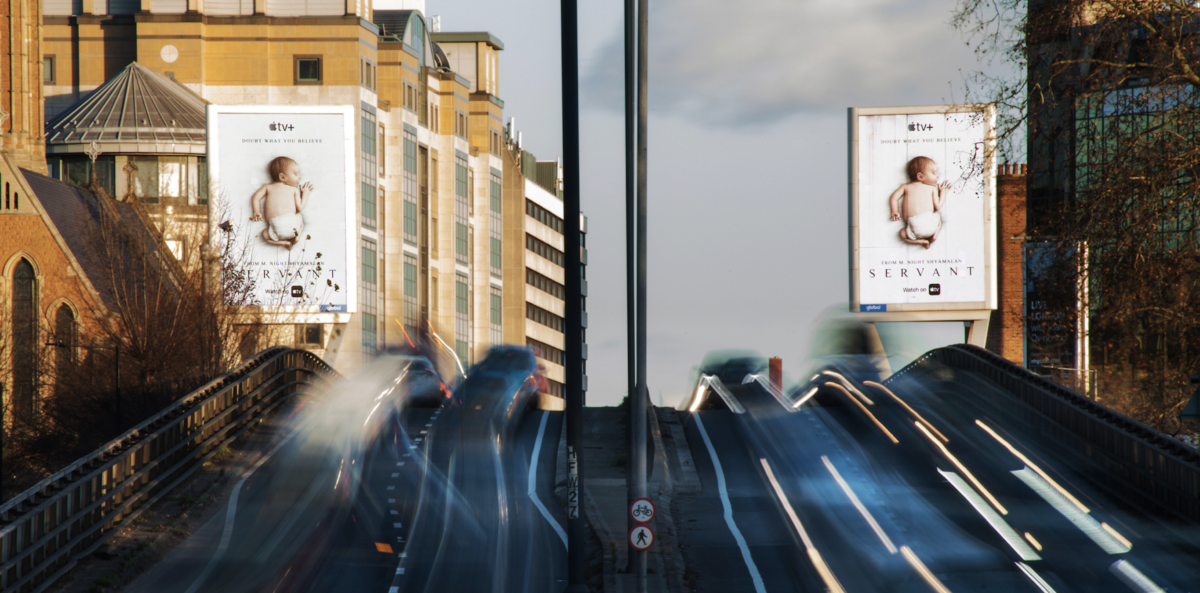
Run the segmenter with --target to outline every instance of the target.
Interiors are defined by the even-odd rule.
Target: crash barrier
[[[995,354],[975,346],[955,345],[930,351],[885,381],[892,384],[907,375],[929,373],[936,377],[949,369],[967,371],[981,377],[1025,404],[1027,408],[1009,407],[1032,431],[1052,438],[1068,452],[1100,469],[1095,475],[1101,486],[1131,502],[1158,509],[1176,517],[1195,521],[1200,520],[1200,452],[1174,439],[1042,377]]]
[[[142,512],[256,423],[261,417],[301,389],[335,375],[331,367],[310,352],[282,347],[266,349],[230,372],[182,398],[153,417],[0,506],[0,592],[36,592],[44,590],[84,557],[131,523]]]

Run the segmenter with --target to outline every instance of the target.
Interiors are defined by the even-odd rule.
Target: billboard
[[[210,189],[210,228],[227,261],[221,268],[226,297],[238,290],[240,304],[261,305],[269,311],[305,313],[356,311],[355,190],[354,113],[349,106],[209,106],[207,122]]]
[[[850,182],[851,294],[852,310],[862,313],[977,310],[995,309],[995,165],[993,153],[994,108],[990,105],[954,105],[942,106],[850,109]]]

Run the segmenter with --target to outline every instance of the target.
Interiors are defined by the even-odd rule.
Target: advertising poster
[[[355,212],[353,122],[348,108],[339,107],[209,106],[208,130],[211,188],[211,219],[229,260],[222,272],[225,290],[249,291],[250,297],[242,302],[298,312],[353,312],[355,289],[353,234]]]
[[[1054,369],[1075,368],[1077,340],[1075,323],[1077,307],[1074,282],[1063,282],[1062,268],[1074,266],[1075,262],[1070,260],[1070,254],[1063,254],[1057,245],[1045,243],[1027,243],[1023,245],[1025,317],[1025,346],[1026,368],[1040,375],[1051,376]]]
[[[992,232],[989,214],[994,206],[994,166],[988,153],[992,123],[989,109],[939,107],[924,113],[884,114],[857,114],[856,178],[857,192],[853,197],[858,226],[856,280],[860,312],[937,309],[946,304],[977,304],[981,309],[988,300],[990,266],[988,233]]]

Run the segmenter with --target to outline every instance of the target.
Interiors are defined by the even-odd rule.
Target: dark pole
[[[637,233],[638,268],[637,273],[637,395],[634,408],[636,435],[637,440],[634,458],[638,496],[647,497],[647,408],[648,394],[646,388],[647,372],[647,112],[648,92],[647,81],[648,59],[648,0],[639,0],[638,37],[638,101],[637,156],[638,161],[637,180],[638,208]],[[636,565],[637,593],[646,593],[647,551],[639,551]]]
[[[625,121],[625,148],[624,159],[626,178],[626,256],[627,275],[626,297],[627,319],[627,403],[628,449],[631,453],[637,449],[635,403],[637,396],[637,315],[636,296],[637,292],[636,269],[636,194],[635,121],[636,101],[635,60],[635,0],[625,0]],[[626,465],[627,487],[627,504],[631,505],[638,496],[634,476],[634,464],[631,459]],[[627,516],[627,531],[632,530],[636,523],[632,516]],[[631,560],[634,553],[632,546],[627,544]]]
[[[563,156],[563,179],[566,305],[565,309],[566,401],[566,425],[568,468],[568,593],[584,593],[588,591],[585,579],[585,552],[586,538],[585,513],[581,502],[583,473],[581,463],[583,395],[582,384],[582,299],[580,215],[579,103],[578,72],[578,23],[577,0],[561,0]]]

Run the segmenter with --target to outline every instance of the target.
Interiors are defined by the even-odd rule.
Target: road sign
[[[646,550],[654,543],[655,537],[654,531],[645,525],[636,525],[629,533],[629,540],[631,545],[636,549],[640,551]]]
[[[656,508],[651,500],[643,497],[634,500],[631,505],[630,510],[631,517],[638,523],[646,523],[652,520],[655,516]]]

